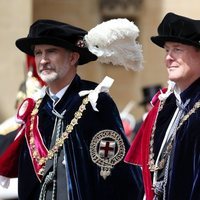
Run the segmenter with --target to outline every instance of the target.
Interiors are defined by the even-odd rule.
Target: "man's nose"
[[[172,60],[173,59],[172,55],[170,51],[168,51],[165,57],[166,60]]]
[[[40,62],[42,64],[44,64],[48,62],[49,61],[47,56],[45,55],[46,54],[42,55]]]

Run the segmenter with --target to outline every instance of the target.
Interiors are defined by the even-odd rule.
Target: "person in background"
[[[154,97],[152,101],[153,107],[146,118],[135,138],[125,158],[125,162],[141,166],[142,169],[145,191],[146,200],[200,200],[200,136],[199,131],[200,109],[200,21],[172,13],[167,13],[158,27],[158,35],[151,37],[152,42],[165,50],[165,63],[168,74],[168,88],[158,92]]]
[[[34,56],[38,73],[41,79],[48,85],[32,98],[28,98],[20,105],[17,115],[17,119],[22,125],[17,139],[11,144],[7,150],[0,158],[0,175],[5,176],[1,178],[17,175],[19,180],[19,198],[22,200],[37,200],[54,199],[61,200],[65,199],[72,200],[132,200],[141,199],[141,192],[143,189],[140,171],[140,168],[131,165],[123,162],[123,158],[129,147],[129,144],[124,133],[119,113],[117,108],[113,100],[108,93],[109,88],[112,84],[113,80],[107,76],[98,86],[96,83],[86,80],[82,80],[77,73],[77,69],[79,65],[83,65],[96,60],[97,56],[90,51],[85,43],[85,36],[89,34],[83,29],[61,22],[53,20],[38,20],[31,25],[28,36],[17,40],[16,45],[21,51]],[[95,45],[95,50],[98,50],[99,45]],[[132,30],[130,35],[135,34]],[[8,158],[12,158],[10,163]]]
[[[136,120],[134,116],[131,112],[131,111],[134,107],[135,106],[135,102],[134,101],[130,101],[120,113],[120,115],[122,122],[125,134],[130,144],[132,141],[132,137],[134,136],[132,136],[134,128],[136,124]]]
[[[35,64],[34,57],[27,55],[26,57],[25,76],[25,80],[21,83],[18,91],[16,97],[15,105],[15,109],[17,110],[21,104],[27,97],[31,97],[34,93],[41,89],[44,84],[44,83],[40,78],[37,73]],[[7,119],[0,124],[0,155],[3,154],[8,147],[14,140],[16,136],[18,131],[19,125],[15,120],[15,115]],[[10,199],[15,200],[13,199],[18,199],[18,195],[17,188],[18,190],[17,182],[18,182],[17,178],[12,178],[10,184],[8,188],[1,188],[0,186],[0,198],[1,200],[6,199]]]
[[[25,80],[20,84],[18,92],[16,96],[15,107],[16,111],[17,110],[23,101],[28,97],[30,97],[44,86],[44,83],[38,75],[36,69],[35,61],[33,56],[26,55],[26,61],[27,61],[26,65]],[[14,139],[17,134],[17,129],[19,128],[19,124],[15,121],[15,115],[11,117],[10,117],[0,124],[0,155],[5,151],[8,146],[12,143]]]
[[[141,118],[142,119],[137,120],[136,123],[131,135],[131,140],[132,142],[136,134],[141,126],[141,125],[145,119],[149,111],[151,110],[152,106],[151,101],[154,96],[158,91],[162,89],[162,86],[158,84],[153,85],[147,86],[142,88],[143,99],[139,104],[140,107],[141,105],[144,109],[144,113]]]

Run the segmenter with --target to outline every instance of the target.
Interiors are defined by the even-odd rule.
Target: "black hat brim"
[[[151,39],[152,42],[162,48],[164,48],[165,42],[176,42],[188,45],[194,46],[198,48],[200,48],[200,43],[194,42],[190,40],[188,40],[185,38],[178,37],[172,36],[152,36]]]
[[[97,58],[97,56],[93,54],[86,48],[82,48],[76,47],[72,44],[71,43],[61,39],[52,37],[39,37],[37,38],[21,38],[17,40],[15,44],[21,51],[29,55],[34,56],[34,45],[41,44],[46,44],[53,45],[65,48],[79,53],[80,55],[79,61],[79,65],[82,65],[91,61],[95,61]]]

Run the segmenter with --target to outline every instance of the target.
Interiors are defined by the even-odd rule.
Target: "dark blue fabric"
[[[17,133],[17,130],[12,131],[10,132],[5,135],[0,135],[0,155],[6,150],[9,145],[13,142],[15,137],[16,137]]]
[[[129,147],[129,144],[124,134],[119,113],[115,104],[108,94],[104,93],[101,93],[98,100],[97,105],[99,112],[95,112],[89,103],[82,117],[67,140],[65,142],[65,147],[64,151],[67,162],[66,165],[66,172],[68,179],[67,189],[69,193],[69,200],[135,200],[143,198],[143,189],[140,169],[135,166],[127,164],[123,160],[115,166],[110,175],[105,181],[100,175],[100,168],[96,164],[92,162],[89,151],[89,148],[91,141],[95,134],[102,130],[109,129],[116,131],[123,139],[127,151]],[[82,98],[79,97],[78,92],[84,90],[90,90],[95,88],[97,84],[87,81],[82,81],[77,75],[63,97],[56,106],[56,110],[60,113],[66,108],[66,113],[64,117],[64,122],[65,126],[69,124],[75,113],[82,102]],[[40,185],[35,176],[26,144],[20,158],[19,195],[22,200],[38,199]],[[49,147],[55,118],[51,112],[51,102],[49,97],[46,95],[39,109],[39,127],[46,146]]]
[[[177,132],[171,157],[170,168],[168,177],[168,181],[166,189],[166,200],[200,200],[200,133],[199,129],[200,119],[200,109],[197,109],[190,117],[180,128]],[[176,107],[176,100],[174,96],[175,95],[171,95],[164,106],[163,110],[159,113],[157,124],[157,129],[155,133],[155,143],[154,145],[155,149],[155,153],[157,156],[163,138],[166,131],[168,125],[175,111]],[[190,99],[190,103],[186,107],[186,113],[191,110],[196,102],[200,100],[200,78],[188,88],[181,94],[181,98],[183,103],[188,99]]]

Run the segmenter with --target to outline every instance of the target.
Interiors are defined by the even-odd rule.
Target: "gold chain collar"
[[[157,166],[155,164],[154,154],[154,150],[153,148],[155,132],[157,119],[159,113],[162,109],[165,101],[161,101],[157,115],[152,131],[150,142],[150,146],[149,161],[148,163],[150,171],[153,172],[164,168],[168,155],[170,155],[171,151],[172,151],[173,143],[174,139],[176,134],[175,133],[173,138],[172,136],[169,143],[167,146],[166,150],[163,154],[163,157],[159,162]],[[180,121],[180,122],[175,131],[177,132],[178,129],[182,126],[184,122],[188,120],[191,115],[199,108],[200,108],[200,101],[199,101],[197,102],[196,102],[191,110],[185,115],[184,115]]]
[[[82,102],[82,103],[79,108],[78,111],[75,112],[74,117],[71,121],[69,125],[67,125],[65,130],[60,137],[61,138],[56,139],[55,145],[49,150],[48,149],[47,155],[46,157],[42,157],[39,153],[38,150],[35,145],[35,141],[33,131],[33,124],[34,120],[37,115],[38,111],[38,109],[42,101],[42,99],[37,100],[35,107],[32,112],[31,115],[30,135],[30,141],[29,139],[31,150],[32,148],[33,157],[37,163],[41,166],[44,165],[40,170],[38,174],[43,175],[44,169],[44,167],[47,161],[48,160],[53,158],[54,154],[58,152],[64,143],[64,141],[68,138],[69,134],[73,131],[75,125],[78,124],[78,120],[82,117],[83,111],[86,110],[86,106],[88,103],[88,97],[85,97]]]

